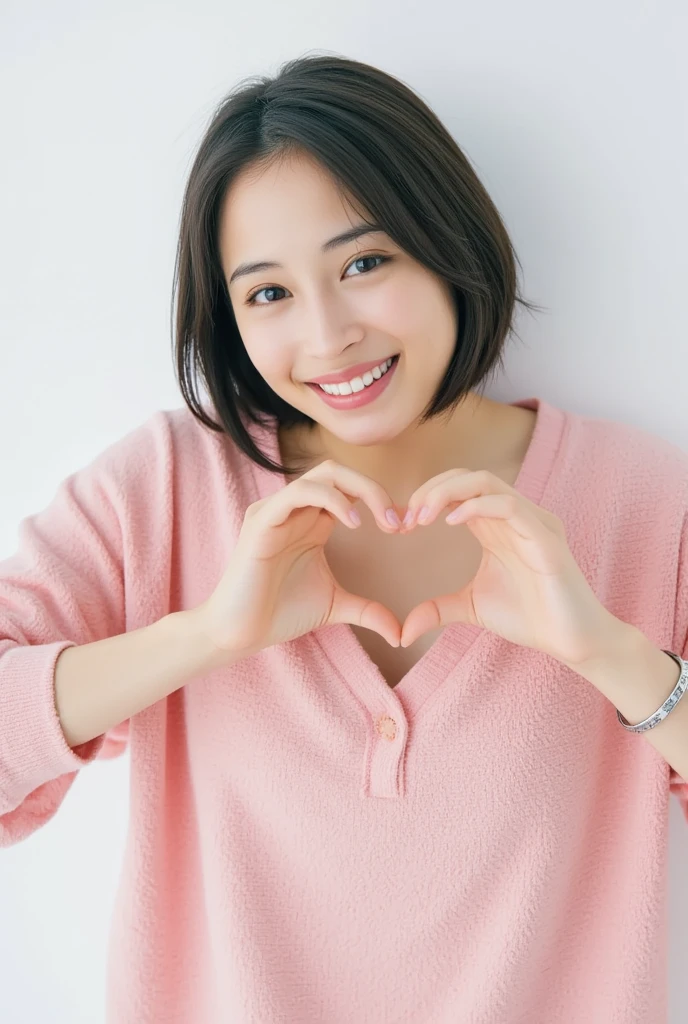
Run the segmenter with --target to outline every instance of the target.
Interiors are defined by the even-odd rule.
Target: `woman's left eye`
[[[369,260],[376,260],[381,261],[376,265],[389,261],[391,257],[379,255],[366,255],[368,256],[359,257],[352,262],[347,270],[351,267]],[[374,266],[368,269],[375,269]]]

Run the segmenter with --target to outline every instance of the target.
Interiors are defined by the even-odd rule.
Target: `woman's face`
[[[381,230],[323,248],[326,242],[362,223],[360,215],[341,197],[326,169],[306,155],[292,155],[263,169],[248,168],[235,180],[223,202],[220,224],[221,260],[236,321],[250,360],[274,392],[347,444],[374,445],[391,441],[417,421],[436,391],[453,353],[457,330],[456,314],[448,285],[408,255]],[[340,371],[349,384],[350,395],[327,395],[313,380]],[[274,266],[235,275],[241,264],[274,262]],[[394,359],[386,372],[383,364]]]

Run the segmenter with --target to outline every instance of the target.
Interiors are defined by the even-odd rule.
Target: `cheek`
[[[293,363],[293,354],[288,343],[284,337],[284,333],[277,325],[263,324],[253,324],[248,328],[240,331],[243,342],[248,355],[255,368],[268,383],[276,383],[289,376],[289,370]]]
[[[367,299],[361,310],[369,325],[376,327],[383,332],[410,344],[416,341],[424,342],[429,338],[439,341],[438,334],[453,335],[451,324],[451,311],[446,298],[435,282],[414,274],[400,277],[387,288],[379,289]]]
[[[402,339],[413,333],[413,325],[417,318],[417,314],[414,310],[413,296],[409,294],[406,279],[401,276],[385,286],[372,289],[353,304],[352,311],[354,318],[358,317],[363,325],[390,336]]]

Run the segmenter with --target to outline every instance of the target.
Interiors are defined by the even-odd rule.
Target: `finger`
[[[472,518],[479,517],[508,520],[510,526],[516,534],[526,540],[542,540],[543,536],[542,529],[543,525],[552,534],[558,538],[565,537],[564,523],[556,515],[516,493],[514,494],[497,494],[485,495],[461,502],[445,519],[451,524],[467,522]]]
[[[251,524],[261,528],[281,526],[295,509],[307,507],[319,508],[327,511],[349,528],[354,528],[358,525],[351,516],[353,505],[340,491],[330,485],[302,477],[289,484],[253,513]]]
[[[463,490],[458,493],[469,495],[471,491],[470,485],[467,490],[463,478],[475,476],[477,471],[473,471],[466,469],[453,469],[438,475],[427,481],[412,494],[407,504],[404,525],[407,530],[414,527],[418,524],[420,511],[426,509],[430,512],[422,521],[422,525],[427,525],[434,520],[441,509],[446,506],[448,496],[452,487],[456,490],[459,486],[463,486]],[[472,493],[482,493],[473,484]],[[441,505],[441,495],[445,496],[445,505]]]
[[[465,500],[446,517],[446,521],[451,525],[465,522],[474,517],[508,520],[510,528],[519,536],[527,541],[534,538],[539,522],[538,518],[532,513],[526,504],[513,495],[509,494],[493,494]]]
[[[400,647],[407,647],[428,631],[446,626],[455,621],[466,622],[472,625],[480,625],[476,617],[470,595],[470,588],[464,588],[458,592],[446,594],[423,602],[411,610],[403,624],[400,642]]]
[[[398,647],[401,634],[401,626],[391,611],[382,604],[345,591],[341,588],[337,588],[329,618],[327,623],[346,623],[360,626],[373,630],[383,637],[393,647]]]
[[[443,510],[449,509],[451,513],[470,498],[492,495],[502,497],[519,498],[518,494],[503,481],[487,471],[467,471],[457,470],[448,478],[422,493],[413,495],[409,502],[409,508],[413,513],[412,525],[430,525]]]
[[[376,481],[357,471],[330,460],[326,460],[304,474],[301,480],[308,478],[326,482],[351,497],[362,500],[371,511],[379,527],[389,533],[398,532],[400,525],[398,513],[395,504],[386,490]]]

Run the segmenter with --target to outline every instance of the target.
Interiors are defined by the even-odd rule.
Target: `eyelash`
[[[355,276],[365,276],[373,270],[392,260],[393,257],[381,254],[371,253],[372,254],[359,255],[348,264],[346,270],[355,263],[367,259],[376,259],[381,261],[377,266],[370,269]],[[250,306],[275,304],[276,300],[271,302],[255,303],[255,297],[263,291],[275,289],[282,290],[280,286],[267,285],[260,288],[251,293],[245,300],[245,304]]]

